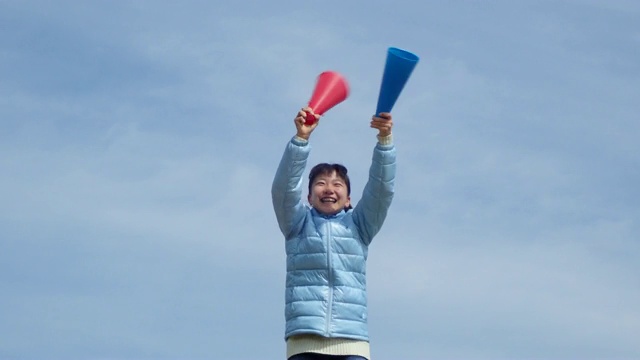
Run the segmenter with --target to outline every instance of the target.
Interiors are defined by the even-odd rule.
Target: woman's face
[[[321,213],[327,215],[333,215],[341,211],[350,205],[350,198],[345,181],[334,171],[329,174],[320,174],[313,179],[310,193],[308,196],[308,200],[311,206]]]

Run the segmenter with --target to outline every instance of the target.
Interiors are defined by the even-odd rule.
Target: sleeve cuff
[[[393,143],[393,138],[392,134],[389,134],[389,135],[382,137],[378,135],[377,137],[378,141],[379,144],[384,145],[392,145]]]
[[[292,142],[296,144],[297,145],[303,146],[307,145],[309,141],[306,139],[300,137],[296,135],[292,138]]]

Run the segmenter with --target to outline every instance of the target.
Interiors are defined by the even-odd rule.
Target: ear
[[[349,195],[345,204],[346,208],[347,207],[351,206],[351,200]]]
[[[308,194],[307,201],[308,199],[309,204],[311,204],[311,198],[312,198],[311,194]]]

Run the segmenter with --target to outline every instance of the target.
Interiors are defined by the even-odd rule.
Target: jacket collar
[[[320,217],[326,219],[337,219],[343,217],[346,213],[346,211],[345,210],[341,210],[341,211],[335,214],[331,215],[321,214],[323,213],[318,212],[315,208],[311,207],[311,211],[314,217],[315,216]]]

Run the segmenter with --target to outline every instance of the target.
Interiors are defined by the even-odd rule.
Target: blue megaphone
[[[418,56],[408,51],[393,47],[390,47],[388,50],[376,111],[376,116],[383,112],[390,112],[411,74],[415,66],[419,60]]]

